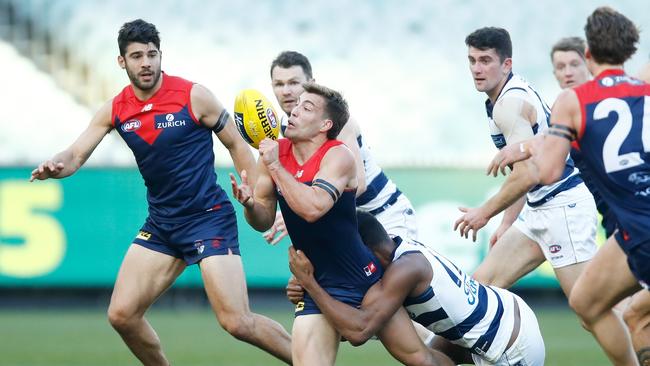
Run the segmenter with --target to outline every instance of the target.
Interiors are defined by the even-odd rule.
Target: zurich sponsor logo
[[[271,108],[268,108],[267,111],[267,115],[272,128],[276,128],[277,126],[277,121],[276,117]]]
[[[628,181],[635,184],[640,184],[650,182],[650,174],[648,174],[644,172],[634,172],[628,176]]]
[[[170,122],[174,120],[174,115],[170,113],[171,114],[167,114],[165,118],[168,122]]]
[[[549,251],[554,254],[559,252],[563,248],[559,245],[552,245],[550,246],[549,247]]]
[[[121,125],[121,128],[123,132],[132,132],[140,128],[141,127],[141,123],[138,119],[134,119],[126,122]]]

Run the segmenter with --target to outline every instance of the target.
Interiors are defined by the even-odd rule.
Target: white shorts
[[[415,215],[415,211],[411,203],[405,195],[401,194],[397,199],[395,203],[375,216],[390,236],[399,236],[406,240],[407,239],[417,239],[417,221]]]
[[[517,337],[512,345],[503,354],[496,362],[489,362],[477,355],[471,354],[476,365],[487,366],[487,365],[506,366],[543,366],[545,358],[545,348],[543,339],[540,331],[538,322],[532,310],[519,296],[514,295],[519,308],[520,318],[520,328]]]
[[[517,219],[513,224],[521,232],[539,245],[544,253],[545,257],[554,269],[590,260],[595,254],[598,248],[596,244],[596,234],[598,223],[597,210],[592,196],[583,183],[575,187],[559,194],[547,203],[535,208],[525,205]]]

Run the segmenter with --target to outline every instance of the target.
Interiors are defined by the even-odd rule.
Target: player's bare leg
[[[554,268],[554,271],[562,289],[567,298],[569,298],[572,289],[581,273],[582,273],[589,262],[585,260],[585,262],[578,263],[570,265],[557,268]]]
[[[208,298],[221,326],[229,333],[236,338],[256,346],[266,351],[285,362],[291,365],[291,338],[284,328],[278,323],[264,316],[251,312],[249,306],[246,283],[242,264],[240,256],[230,254],[211,256],[203,259],[199,264],[205,288]]]
[[[629,328],[632,338],[632,342],[641,366],[650,366],[650,290],[642,289],[631,297],[631,301],[627,309],[624,314],[625,321]]]
[[[435,334],[426,328],[422,325],[414,321],[412,321],[412,323],[419,338],[425,345],[425,346],[429,347],[431,344],[435,336]]]
[[[485,258],[473,274],[474,279],[484,284],[491,285],[507,289],[512,286],[515,282],[528,273],[542,264],[545,260],[544,254],[537,243],[529,238],[512,225],[499,239],[490,250]]]
[[[124,258],[116,280],[108,310],[108,319],[112,326],[120,335],[133,354],[145,365],[169,365],[168,361],[164,355],[159,338],[152,327],[144,317],[144,313],[151,305],[174,281],[186,267],[184,261],[158,252],[153,251],[136,244],[132,244]]]
[[[449,357],[435,350],[430,349],[421,342],[412,325],[409,317],[404,308],[400,308],[378,333],[377,335],[385,347],[394,358],[404,364],[413,366],[420,365],[451,366],[456,365]]]
[[[587,329],[592,332],[594,336],[613,364],[618,365],[637,365],[636,357],[632,348],[630,337],[622,320],[613,312],[612,307],[623,298],[635,292],[638,288],[638,284],[628,267],[626,256],[617,243],[614,237],[610,237],[606,243],[600,248],[594,257],[587,265],[572,289],[569,300],[570,305],[578,315]]]
[[[340,336],[333,326],[331,326],[323,314],[310,314],[306,315],[297,316],[294,321],[292,331],[292,351],[293,361],[295,366],[333,366],[335,362],[340,340]]]

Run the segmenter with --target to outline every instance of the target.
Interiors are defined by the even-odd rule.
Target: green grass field
[[[84,365],[138,365],[137,361],[130,353],[117,334],[113,331],[101,309],[81,310],[53,310],[43,311],[0,310],[0,365],[23,366],[52,365],[63,366]],[[169,358],[176,365],[279,365],[283,364],[263,352],[233,339],[219,327],[211,312],[206,309],[189,308],[185,310],[152,310],[148,318],[157,330]],[[591,336],[580,327],[576,318],[567,308],[535,309],[540,322],[547,349],[546,365],[556,366],[585,365],[595,366],[608,364],[607,360]],[[376,366],[397,364],[388,354],[378,341],[370,341],[365,345],[356,349],[345,343],[340,348],[337,365],[369,365]],[[274,308],[256,310],[281,322],[289,330],[292,319],[289,307],[286,311]]]

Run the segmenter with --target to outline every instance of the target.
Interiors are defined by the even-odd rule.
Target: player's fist
[[[304,290],[296,278],[293,275],[289,280],[286,289],[287,297],[294,305],[303,300],[304,294]]]
[[[264,164],[268,167],[275,164],[279,164],[279,144],[277,141],[269,139],[270,138],[266,138],[260,142],[258,150]]]
[[[233,196],[244,206],[251,209],[254,205],[254,201],[252,198],[253,194],[252,189],[249,185],[246,170],[242,170],[241,175],[241,184],[238,184],[236,179],[234,175],[230,172],[230,177]]]
[[[47,160],[41,164],[31,172],[30,182],[37,180],[44,180],[49,178],[56,177],[62,172],[64,168],[64,164],[61,162],[55,162],[51,160]]]

